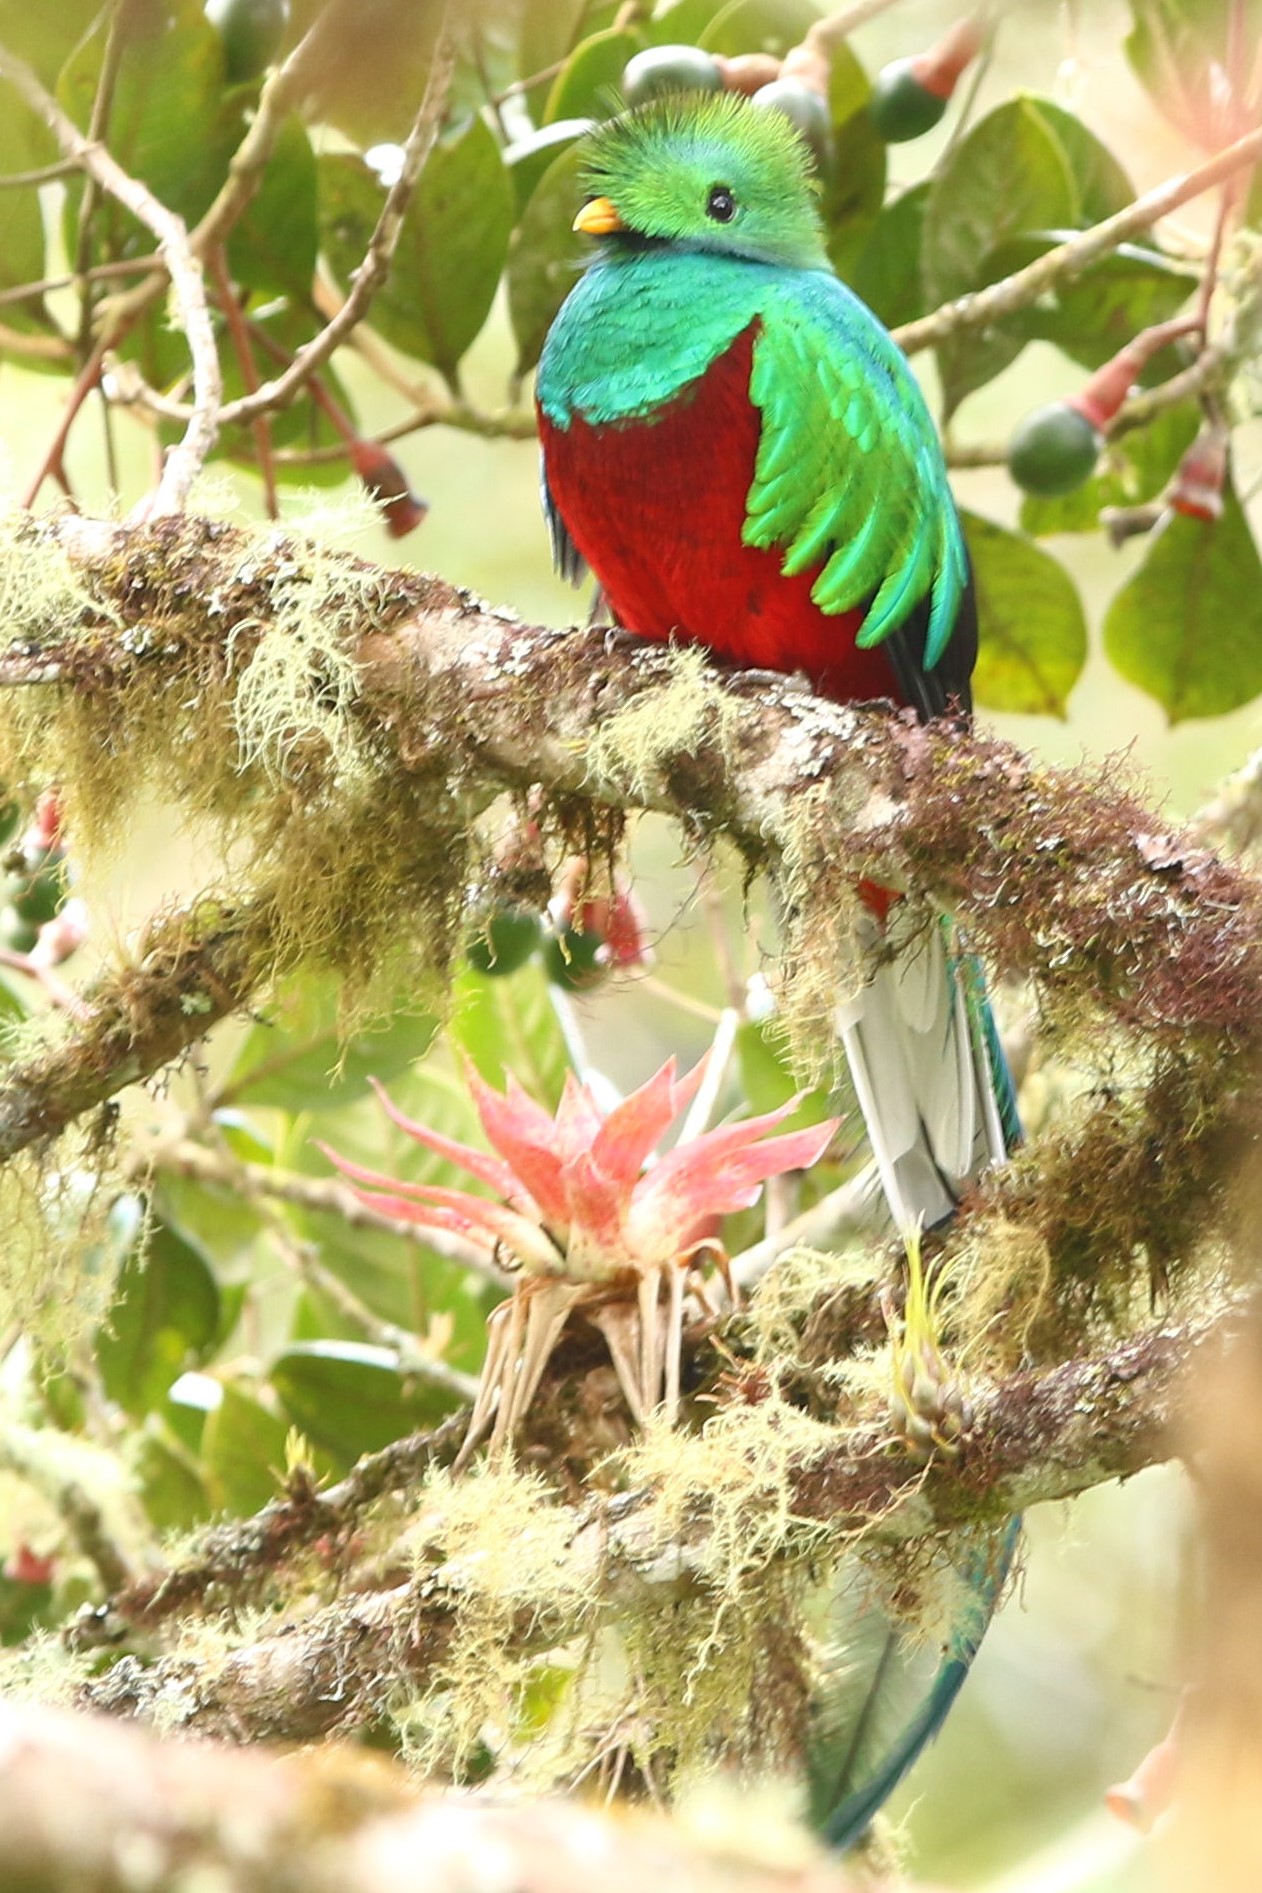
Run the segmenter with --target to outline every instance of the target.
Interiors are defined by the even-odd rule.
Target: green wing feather
[[[927,594],[932,595],[924,664],[931,669],[947,645],[968,579],[967,558],[934,427],[906,361],[870,312],[835,279],[819,271],[784,277],[762,301],[762,326],[754,351],[749,397],[762,413],[761,437],[743,532],[745,544],[780,550],[787,577],[824,562],[810,593],[823,612],[837,615],[872,600],[856,643],[868,649],[894,630]]]

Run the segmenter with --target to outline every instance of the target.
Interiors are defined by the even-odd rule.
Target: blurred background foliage
[[[124,1466],[153,1532],[256,1508],[275,1492],[295,1426],[322,1474],[453,1409],[479,1361],[494,1284],[420,1242],[350,1223],[300,1187],[330,1174],[313,1138],[391,1174],[436,1180],[443,1168],[387,1127],[364,1087],[374,1073],[409,1114],[456,1137],[478,1140],[457,1060],[465,1052],[497,1083],[505,1065],[549,1104],[573,1063],[625,1088],[674,1051],[691,1060],[774,946],[765,913],[702,890],[673,833],[643,822],[632,850],[644,934],[611,970],[608,933],[581,911],[526,927],[514,972],[477,911],[448,1024],[409,1007],[343,1046],[331,984],[298,980],[254,1022],[219,1031],[165,1092],[124,1097],[124,1138],[166,1140],[153,1189],[120,1197],[91,1266],[113,1290],[100,1328],[50,1375],[36,1345],[9,1335],[0,1381],[8,1408],[97,1445]],[[553,575],[538,510],[528,382],[548,324],[574,276],[579,133],[615,105],[626,61],[649,46],[680,42],[725,55],[785,51],[817,17],[810,0],[678,0],[631,8],[600,0],[490,0],[466,10],[453,99],[369,326],[282,412],[224,432],[197,503],[254,518],[275,512],[380,561],[435,570],[535,622],[566,623],[587,606]],[[1198,426],[1192,402],[1106,447],[1097,471],[1066,496],[1023,495],[1003,465],[1004,446],[1024,414],[1067,396],[1138,331],[1194,303],[1216,208],[1210,199],[1006,320],[916,357],[953,449],[983,601],[980,708],[1005,734],[1053,759],[1124,751],[1175,810],[1192,811],[1257,741],[1262,670],[1262,576],[1250,521],[1262,439],[1238,391],[1226,508],[1217,522],[1177,516],[1114,547],[1098,526],[1101,506],[1149,503],[1167,487]],[[1257,9],[1225,0],[1012,0],[941,123],[911,143],[885,141],[868,106],[874,74],[933,43],[954,18],[955,0],[900,0],[859,27],[834,61],[825,210],[834,265],[894,324],[1013,270],[1232,136],[1212,81],[1238,14],[1257,45]],[[1025,1572],[942,1739],[899,1797],[917,1870],[933,1880],[1028,1888],[1138,1888],[1148,1871],[1142,1848],[1098,1811],[1103,1787],[1131,1768],[1171,1720],[1191,1560],[1181,1477],[1163,1470],[1030,1522]],[[430,66],[434,5],[333,0],[333,29],[215,276],[249,340],[222,347],[229,398],[273,374],[324,324],[363,257]],[[6,489],[29,497],[49,474],[83,511],[108,512],[145,492],[180,424],[146,411],[143,386],[184,398],[187,350],[160,298],[120,340],[104,371],[113,406],[88,398],[60,456],[48,456],[70,376],[90,351],[94,323],[152,241],[128,214],[48,180],[0,191],[0,448]],[[192,224],[207,211],[257,103],[266,66],[298,42],[321,2],[131,0],[112,13],[87,0],[46,8],[0,0],[0,42],[32,63],[80,127],[103,109],[109,149]],[[110,962],[139,918],[204,875],[204,846],[154,808],[129,854],[89,889],[74,881],[74,837],[17,806],[8,811],[7,948],[21,956],[86,893],[72,973]],[[13,1644],[93,1593],[93,1577],[36,1481],[0,1472],[0,1632]],[[770,1036],[746,1019],[725,1102],[766,1108],[793,1088]],[[7,92],[0,116],[0,172],[23,173],[56,157],[45,129]],[[0,1015],[18,1020],[41,999],[21,967],[0,975]],[[1144,371],[1155,386],[1191,358],[1167,348]],[[348,503],[357,487],[382,503],[372,518]],[[1245,252],[1224,255],[1228,294]],[[97,269],[89,295],[66,279]]]

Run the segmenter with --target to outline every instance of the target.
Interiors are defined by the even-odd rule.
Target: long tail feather
[[[931,1228],[951,1220],[962,1194],[988,1166],[1002,1161],[1021,1138],[1014,1090],[986,995],[982,969],[945,919],[929,925],[898,903],[884,922],[871,916],[869,945],[876,967],[863,989],[838,1009],[837,1021],[889,1211],[899,1229]],[[812,1821],[838,1849],[852,1845],[943,1723],[961,1688],[999,1597],[1018,1537],[1020,1520],[1012,1519],[989,1556],[974,1553],[961,1571],[966,1597],[943,1648],[927,1648],[864,1597],[860,1608],[842,1592],[834,1603],[832,1643],[817,1698],[808,1762]]]

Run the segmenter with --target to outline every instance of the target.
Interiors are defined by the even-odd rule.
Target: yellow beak
[[[583,206],[572,224],[573,230],[591,236],[599,236],[624,230],[626,226],[609,197],[596,197]]]

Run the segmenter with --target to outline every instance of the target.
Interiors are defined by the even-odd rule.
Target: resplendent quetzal
[[[593,194],[576,221],[600,246],[551,327],[536,380],[547,513],[561,570],[592,569],[619,624],[644,638],[700,643],[731,664],[805,674],[816,692],[843,701],[891,697],[926,716],[969,708],[977,624],[969,564],[936,433],[909,365],[878,320],[833,274],[824,249],[805,147],[782,115],[725,94],[669,99],[613,121],[594,136],[586,179]],[[1006,1085],[996,1088],[993,1036],[951,959],[949,937],[921,927],[904,952],[879,956],[870,982],[840,1012],[839,1024],[885,1193],[899,1227],[945,1221],[966,1184],[1007,1149]],[[902,916],[872,914],[873,945],[894,945]]]
[[[970,566],[935,429],[907,362],[877,319],[833,274],[826,255],[806,148],[781,113],[726,94],[676,96],[624,115],[593,134],[586,178],[590,196],[575,222],[599,247],[551,326],[536,378],[545,504],[558,565],[573,578],[591,568],[618,623],[637,636],[702,645],[730,664],[806,675],[814,691],[842,702],[889,697],[925,716],[968,711],[977,632]],[[945,1222],[967,1184],[1006,1152],[1017,1133],[1011,1090],[975,965],[956,949],[949,926],[909,928],[878,892],[870,902],[871,976],[837,1018],[889,1208],[901,1229]],[[838,1845],[854,1838],[944,1717],[984,1628],[1006,1558],[999,1558],[910,1698],[896,1629],[871,1624],[870,1683],[836,1724],[815,1797],[822,1826]]]

